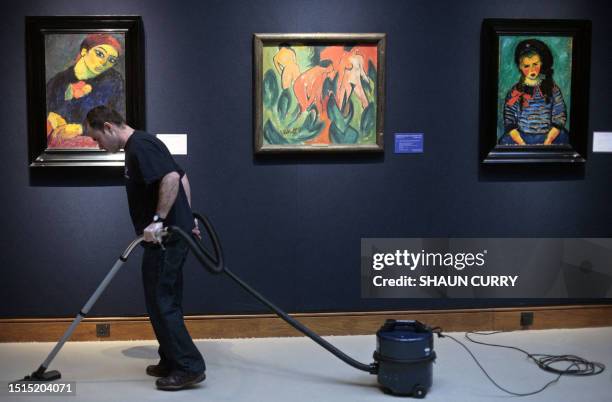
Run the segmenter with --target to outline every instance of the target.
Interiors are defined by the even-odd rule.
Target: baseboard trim
[[[320,335],[352,335],[373,334],[387,318],[418,320],[432,326],[440,326],[446,331],[497,330],[575,328],[612,326],[612,305],[564,305],[550,306],[473,309],[395,311],[320,313],[302,313],[291,314]],[[236,338],[300,336],[301,334],[273,314],[254,314],[252,315],[201,315],[184,317],[186,325],[193,339],[217,338]],[[79,341],[155,340],[153,331],[147,316],[140,317],[97,317],[85,318],[77,328],[70,340]],[[58,340],[72,321],[73,317],[65,318],[30,318],[0,319],[0,342],[53,342]],[[520,327],[520,313],[527,311],[534,312],[534,324],[526,328]],[[96,336],[96,324],[110,324],[110,337],[100,337]]]

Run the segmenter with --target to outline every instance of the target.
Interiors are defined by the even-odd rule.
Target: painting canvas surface
[[[376,128],[378,99],[377,86],[378,63],[377,48],[375,44],[329,45],[313,45],[294,43],[264,44],[262,57],[263,65],[261,78],[263,139],[264,145],[287,145],[316,146],[339,145],[376,145]]]
[[[499,55],[497,121],[497,141],[499,145],[565,145],[569,143],[570,132],[571,104],[572,38],[563,36],[532,36],[500,35],[499,40]],[[524,144],[519,144],[520,140],[524,140]]]
[[[125,34],[90,33],[66,34],[45,34],[45,71],[46,93],[46,131],[48,148],[67,149],[98,148],[97,143],[83,134],[83,122],[88,111],[97,105],[108,105],[126,117],[125,81],[125,65],[124,61],[125,45]]]

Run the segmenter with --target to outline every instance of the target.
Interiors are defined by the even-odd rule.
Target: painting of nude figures
[[[382,151],[382,133],[384,89],[384,34],[366,34],[362,35],[342,34],[255,34],[255,153],[277,152]]]

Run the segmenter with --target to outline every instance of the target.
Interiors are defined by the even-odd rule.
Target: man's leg
[[[142,265],[142,275],[145,298],[147,312],[149,316],[155,334],[159,344],[158,353],[160,358],[159,364],[171,370],[174,368],[172,360],[169,358],[169,354],[165,349],[164,345],[169,342],[161,326],[161,314],[156,301],[156,290],[158,286],[159,278],[159,261],[161,249],[157,248],[146,247],[143,254]]]
[[[159,316],[159,326],[162,337],[165,341],[161,345],[164,353],[173,363],[173,368],[178,371],[191,374],[201,373],[206,370],[204,359],[195,345],[185,326],[181,303],[182,291],[182,268],[188,253],[188,246],[184,240],[179,239],[175,241],[166,243],[165,250],[161,251],[158,261],[159,267],[159,279],[155,292],[155,301]]]

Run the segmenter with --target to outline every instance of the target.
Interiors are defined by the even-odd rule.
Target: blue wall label
[[[395,133],[395,153],[423,153],[423,133]]]

